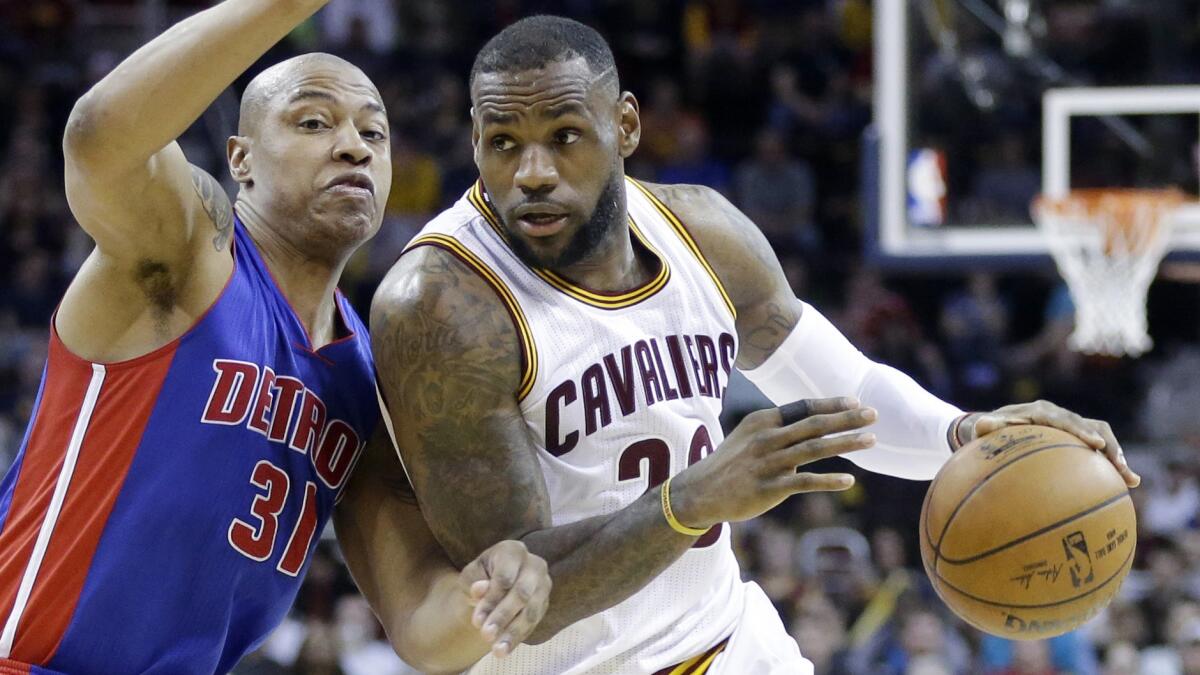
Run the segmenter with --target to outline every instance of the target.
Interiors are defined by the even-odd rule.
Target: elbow
[[[94,144],[98,126],[96,106],[92,100],[93,96],[90,92],[82,97],[76,102],[71,111],[65,126],[63,142],[64,153],[69,157],[76,156],[90,145]]]
[[[428,675],[456,675],[462,673],[473,665],[473,662],[469,663],[456,654],[450,653],[435,653],[431,650],[423,649],[402,648],[394,641],[392,647],[396,654],[405,664],[419,672]]]
[[[64,156],[68,162],[78,165],[92,166],[100,162],[106,155],[105,148],[108,143],[108,137],[112,132],[111,125],[106,124],[107,115],[93,91],[86,94],[78,100],[72,109],[65,126],[63,141]]]
[[[401,626],[389,626],[384,629],[393,650],[402,661],[409,666],[423,673],[437,674],[461,672],[461,668],[455,668],[446,661],[447,654],[440,650],[410,639],[405,638],[412,633]]]
[[[449,636],[443,635],[439,636],[426,633],[413,623],[414,616],[400,617],[384,622],[385,633],[394,652],[404,663],[422,673],[433,675],[461,673],[474,664],[483,654],[464,654],[464,649],[470,649]]]
[[[432,655],[415,653],[410,650],[402,649],[393,642],[393,648],[398,657],[407,665],[417,671],[431,675],[437,675],[458,673],[463,670],[447,667]]]

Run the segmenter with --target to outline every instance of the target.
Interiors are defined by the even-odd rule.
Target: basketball
[[[926,493],[919,526],[922,560],[938,596],[963,620],[985,632],[1009,639],[1044,639],[1070,631],[1095,615],[1114,597],[1131,566],[1136,542],[1136,522],[1133,504],[1123,480],[1105,456],[1066,432],[1043,426],[1013,426],[994,432],[959,449],[939,472]]]

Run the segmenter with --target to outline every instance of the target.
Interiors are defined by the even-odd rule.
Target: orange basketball
[[[926,495],[919,525],[922,559],[937,594],[961,618],[984,632],[1011,639],[1043,639],[1070,631],[1096,614],[1114,597],[1132,564],[1136,540],[1136,521],[1133,505],[1123,479],[1104,456],[1068,433],[1043,426],[1013,426],[993,433],[959,449],[938,473]]]

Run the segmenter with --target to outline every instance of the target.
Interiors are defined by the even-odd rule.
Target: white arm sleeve
[[[927,392],[908,376],[892,367],[872,361],[855,348],[823,315],[805,302],[797,324],[787,338],[762,365],[743,373],[773,402],[780,405],[801,399],[852,395],[878,412],[877,422],[870,428],[877,438],[875,447],[843,455],[859,466],[870,471],[913,480],[931,480],[951,454],[947,439],[949,427],[962,411]]]

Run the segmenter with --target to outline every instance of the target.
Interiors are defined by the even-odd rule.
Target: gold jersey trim
[[[666,258],[655,248],[649,242],[632,218],[629,219],[630,229],[637,241],[659,260],[659,270],[652,279],[635,289],[619,293],[608,293],[591,290],[575,284],[553,271],[537,268],[529,268],[534,274],[557,290],[585,304],[604,309],[619,309],[635,305],[652,296],[665,287],[671,276],[670,266]],[[481,181],[477,181],[468,192],[468,200],[485,219],[495,232],[507,243],[508,239],[499,217],[485,197]]]
[[[419,246],[434,246],[450,253],[474,270],[496,293],[503,303],[518,332],[521,348],[522,376],[516,393],[518,401],[522,401],[531,392],[538,373],[538,355],[532,332],[524,313],[514,295],[499,276],[482,259],[456,239],[448,235],[433,233],[420,236],[411,241],[404,249],[405,253]]]
[[[735,321],[738,315],[735,307],[722,283],[712,268],[702,251],[680,219],[656,196],[638,181],[632,178],[627,177],[628,181],[643,193],[672,227],[684,243],[688,247],[712,280],[716,288]]]
[[[707,673],[714,660],[724,651],[728,644],[730,638],[726,638],[710,649],[677,665],[659,670],[655,675],[703,675]]]

